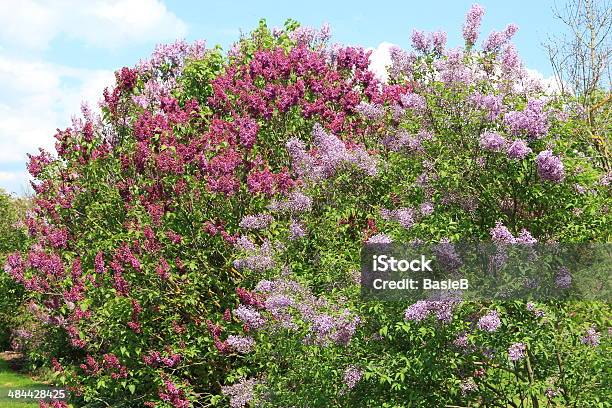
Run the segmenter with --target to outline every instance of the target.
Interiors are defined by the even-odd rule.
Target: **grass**
[[[5,408],[33,408],[38,407],[38,403],[34,403],[30,400],[28,401],[17,401],[8,399],[7,394],[9,390],[37,389],[47,387],[48,385],[35,381],[26,375],[16,372],[10,368],[9,363],[0,357],[0,407]]]

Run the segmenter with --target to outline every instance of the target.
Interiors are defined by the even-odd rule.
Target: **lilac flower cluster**
[[[325,23],[318,29],[307,26],[301,26],[297,28],[293,31],[289,33],[289,38],[294,41],[295,41],[297,45],[321,45],[325,43],[330,40],[331,34],[331,29],[329,24]]]
[[[555,277],[555,284],[557,288],[562,289],[567,289],[571,287],[572,281],[572,277],[570,272],[568,268],[564,266],[562,266],[558,271]]]
[[[445,51],[445,57],[447,58],[435,61],[434,65],[438,71],[440,79],[445,83],[449,85],[458,84],[468,84],[472,82],[475,76],[473,71],[468,65],[464,63],[464,58],[465,56],[463,50],[456,48]]]
[[[507,154],[510,159],[518,160],[522,159],[532,152],[532,150],[523,139],[516,139],[508,146],[507,150]]]
[[[516,237],[510,232],[508,228],[501,223],[501,221],[497,221],[495,226],[490,230],[490,234],[493,242],[499,244],[512,244],[533,245],[538,241],[532,236],[530,232],[523,228],[517,237]]]
[[[482,148],[489,151],[496,152],[503,150],[506,144],[506,140],[499,133],[490,131],[486,131],[481,134],[479,143]]]
[[[363,375],[363,371],[357,367],[353,365],[349,365],[344,372],[343,379],[344,383],[349,389],[353,389],[357,384],[357,383],[361,381]]]
[[[413,66],[417,58],[415,54],[407,52],[399,47],[395,46],[390,49],[391,65],[389,68],[389,75],[391,79],[396,79],[403,75],[411,78]]]
[[[415,223],[415,211],[410,208],[400,208],[395,210],[381,209],[380,213],[382,218],[388,221],[394,221],[399,223],[403,227],[407,229],[411,228]]]
[[[374,121],[381,119],[385,113],[384,107],[382,105],[373,103],[361,102],[354,110],[367,118]]]
[[[503,96],[501,95],[483,94],[479,92],[474,92],[469,99],[472,104],[478,109],[483,110],[487,112],[487,118],[491,121],[496,120],[501,114],[503,110]]]
[[[482,18],[484,15],[485,11],[483,7],[475,3],[470,9],[466,17],[466,20],[463,26],[463,37],[468,47],[474,45],[478,37]]]
[[[414,93],[405,93],[400,98],[403,108],[410,109],[416,113],[421,114],[425,112],[427,105],[425,97],[421,95]]]
[[[487,52],[493,53],[498,52],[502,47],[508,43],[518,30],[518,26],[514,24],[509,24],[504,31],[492,31],[485,41],[483,45],[483,50]]]
[[[565,177],[564,165],[563,164],[559,157],[553,155],[551,150],[545,150],[540,152],[536,158],[537,171],[539,176],[541,179],[551,181],[557,183],[561,182]]]
[[[357,147],[349,149],[341,139],[325,131],[321,125],[315,124],[313,130],[314,148],[311,153],[306,151],[304,143],[297,139],[293,138],[288,141],[286,146],[292,161],[292,168],[298,175],[308,180],[315,181],[333,176],[339,170],[350,165],[355,166],[370,176],[374,176],[378,173],[377,164],[377,159],[369,154],[361,147]]]
[[[544,106],[546,102],[544,99],[529,99],[526,106],[523,111],[513,111],[507,112],[504,116],[504,122],[512,133],[518,136],[525,134],[532,139],[539,139],[548,133],[549,125],[547,114],[544,110]]]
[[[387,235],[383,233],[379,233],[370,237],[367,241],[367,243],[372,244],[388,244],[394,241]]]
[[[489,312],[485,315],[480,318],[477,323],[477,327],[482,330],[490,332],[495,332],[501,325],[501,321],[497,311],[494,310]]]
[[[303,237],[306,235],[306,228],[304,224],[298,220],[292,219],[290,225],[290,232],[289,239],[293,241]]]
[[[225,342],[234,350],[239,353],[244,354],[250,353],[253,349],[255,345],[255,342],[253,338],[248,336],[229,335]]]
[[[232,312],[236,317],[250,328],[253,329],[258,329],[264,326],[265,320],[257,310],[250,306],[240,305]]]
[[[242,379],[237,383],[230,386],[222,386],[221,389],[222,393],[230,398],[230,408],[242,408],[250,403],[254,399],[255,393],[254,389],[258,382],[256,379],[252,378],[250,379]]]
[[[523,343],[519,342],[511,345],[508,349],[508,354],[510,361],[518,361],[524,358],[526,354],[526,345]]]
[[[587,330],[586,334],[582,337],[581,338],[581,342],[586,345],[594,347],[598,346],[600,343],[600,338],[601,336],[599,332],[593,327],[592,327]]]
[[[272,200],[268,208],[272,211],[278,212],[282,212],[301,213],[310,211],[312,207],[312,198],[299,191],[294,191],[290,193],[285,201],[278,201],[275,199]]]
[[[447,238],[442,238],[439,243],[435,245],[432,249],[432,251],[435,256],[438,263],[442,266],[448,271],[455,271],[460,268],[463,263],[453,243]]]
[[[264,241],[262,245],[258,248],[247,236],[241,236],[236,243],[236,247],[244,253],[245,257],[234,261],[233,264],[236,269],[249,269],[255,271],[264,271],[273,267],[275,263],[274,260],[274,250],[271,243],[267,240]]]
[[[272,216],[268,214],[256,214],[254,215],[248,215],[242,218],[241,222],[239,224],[240,227],[248,229],[253,229],[258,230],[265,229],[275,220]]]
[[[442,295],[426,300],[420,300],[408,307],[404,312],[404,320],[419,322],[427,318],[430,314],[434,314],[439,321],[445,323],[449,323],[452,319],[452,309],[462,301],[456,294],[444,293]]]
[[[271,316],[272,328],[275,324],[281,327],[297,330],[301,323],[307,324],[308,330],[303,343],[324,346],[331,344],[347,346],[352,338],[361,319],[346,309],[342,309],[338,306],[330,304],[327,300],[315,296],[306,288],[293,280],[280,279],[272,281],[261,281],[255,289],[266,297],[264,308]]]

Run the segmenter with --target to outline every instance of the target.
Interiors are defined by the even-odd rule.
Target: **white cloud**
[[[0,4],[0,39],[12,45],[23,46],[34,49],[44,49],[56,38],[63,35],[75,40],[105,48],[115,48],[127,44],[175,39],[186,35],[187,24],[168,10],[161,0],[2,0]]]
[[[87,101],[93,107],[99,99],[103,88],[112,84],[114,80],[113,71],[79,69],[36,61],[13,59],[0,55],[0,118],[0,186],[12,191],[21,193],[20,189],[27,181],[23,168],[26,158],[26,153],[36,153],[39,146],[53,152],[55,129],[69,127],[71,117],[79,112],[81,101]]]
[[[388,78],[387,67],[391,64],[390,49],[396,45],[386,42],[381,42],[376,49],[369,48],[372,50],[372,54],[370,56],[370,63],[369,68],[376,76],[380,81],[386,82]]]

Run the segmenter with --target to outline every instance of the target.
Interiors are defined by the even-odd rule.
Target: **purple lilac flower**
[[[490,232],[493,242],[497,243],[506,244],[512,244],[516,242],[515,238],[509,230],[500,222],[502,221],[497,221],[495,227],[490,230]]]
[[[243,217],[239,225],[242,228],[259,230],[267,228],[274,220],[272,216],[268,214],[257,214],[253,215],[248,215]]]
[[[537,170],[539,176],[544,180],[548,180],[556,183],[560,182],[564,179],[565,175],[564,166],[562,162],[559,157],[553,155],[551,150],[547,150],[540,152],[536,158]]]
[[[425,202],[420,205],[420,212],[422,216],[427,216],[432,214],[434,210],[434,206],[433,203],[429,202]]]
[[[353,389],[356,385],[362,378],[363,374],[362,370],[353,365],[349,365],[344,372],[343,380],[346,385],[349,389]]]
[[[536,308],[536,305],[532,302],[528,302],[526,306],[527,310],[533,312],[536,317],[541,318],[545,316],[545,312],[541,310]]]
[[[391,65],[389,69],[389,74],[392,79],[397,79],[402,75],[409,76],[412,71],[413,65],[417,58],[415,54],[407,52],[399,47],[395,46],[390,49]]]
[[[439,243],[434,246],[432,251],[435,256],[437,261],[448,271],[456,271],[462,264],[461,258],[457,252],[455,247],[453,243],[447,238],[442,238]]]
[[[418,51],[424,53],[428,53],[430,49],[431,45],[431,38],[426,35],[423,31],[417,30],[413,30],[411,38],[413,48]]]
[[[404,320],[409,321],[407,320],[419,322],[426,318],[431,313],[430,306],[430,302],[424,300],[420,300],[407,308],[404,313]]]
[[[433,33],[432,34],[433,49],[438,53],[443,54],[447,39],[447,33],[443,31],[437,31]]]
[[[392,239],[387,235],[383,233],[379,233],[371,237],[367,240],[367,243],[374,244],[388,244],[392,242]]]
[[[542,99],[529,99],[527,105],[523,111],[513,111],[507,112],[504,116],[504,122],[508,127],[512,133],[518,136],[525,134],[532,139],[539,139],[547,133],[549,128],[549,124],[547,114],[543,109],[546,101]]]
[[[253,338],[249,336],[229,335],[226,341],[229,346],[239,353],[244,354],[251,352],[255,344],[255,342]]]
[[[239,382],[233,385],[229,386],[222,386],[221,389],[222,393],[230,398],[230,408],[242,408],[247,405],[253,400],[254,396],[254,388],[258,381],[252,378],[253,379],[243,379]]]
[[[525,229],[522,229],[518,237],[515,238],[515,242],[518,244],[528,245],[529,246],[533,245],[537,243],[537,240],[532,236],[530,232]]]
[[[295,240],[304,237],[306,234],[306,230],[304,224],[299,221],[295,220],[292,219],[290,226],[290,231],[289,240]]]
[[[403,227],[407,229],[411,228],[415,223],[415,210],[408,208],[398,208],[400,209],[393,210],[381,209],[381,215],[384,219],[397,222]]]
[[[468,337],[466,333],[462,333],[457,336],[453,342],[455,346],[463,349],[467,349],[469,345],[468,341]]]
[[[516,33],[519,27],[514,24],[509,24],[504,31],[493,31],[485,41],[483,45],[483,50],[487,52],[498,52],[502,46],[506,45]]]
[[[507,153],[508,157],[515,160],[522,159],[532,152],[532,150],[523,139],[516,139],[509,145],[507,149]]]
[[[601,336],[599,332],[593,327],[592,327],[587,330],[586,334],[582,337],[581,338],[581,342],[586,345],[588,345],[594,347],[598,346],[600,343],[600,338]]]
[[[477,4],[473,4],[466,16],[466,20],[463,26],[463,38],[465,39],[466,45],[470,46],[474,44],[478,37],[481,21],[485,11],[483,7]]]
[[[524,343],[519,342],[512,344],[508,349],[508,355],[510,360],[513,361],[518,361],[524,358],[526,354],[526,346]]]
[[[379,120],[384,116],[385,112],[383,105],[372,103],[362,102],[354,109],[359,113],[365,117],[371,120]]]
[[[246,253],[244,258],[235,260],[233,264],[236,269],[249,269],[255,271],[264,271],[273,267],[275,263],[274,260],[274,251],[271,243],[267,240],[259,247],[258,247],[246,237],[243,236],[238,238],[236,246],[241,249]]]
[[[253,308],[249,306],[239,305],[233,312],[236,317],[250,328],[253,329],[257,329],[261,328],[265,324],[265,320],[258,311]]]
[[[478,328],[485,331],[491,332],[495,332],[501,325],[501,321],[497,312],[495,310],[488,313],[480,318],[477,323]]]
[[[571,273],[570,273],[568,268],[564,266],[562,266],[559,270],[555,277],[555,284],[557,288],[562,289],[567,289],[571,287],[572,279]]]
[[[506,74],[515,73],[519,71],[521,67],[521,61],[519,57],[518,53],[514,45],[510,44],[504,48],[501,59],[502,63],[502,69]]]
[[[451,85],[456,83],[461,84],[468,84],[472,82],[474,75],[471,69],[463,62],[464,58],[464,52],[460,49],[451,49],[446,51],[445,52],[445,59],[438,59],[434,64],[440,75],[440,79],[445,83]]]
[[[404,108],[413,110],[416,113],[421,113],[425,111],[427,106],[425,97],[421,95],[413,93],[406,93],[399,98]]]
[[[470,96],[470,102],[477,108],[486,111],[488,119],[492,121],[498,118],[502,112],[503,106],[503,95],[485,95],[479,92],[476,92]]]
[[[486,150],[494,152],[498,152],[502,150],[506,145],[506,141],[499,133],[490,131],[486,131],[481,134],[479,143],[482,148]]]

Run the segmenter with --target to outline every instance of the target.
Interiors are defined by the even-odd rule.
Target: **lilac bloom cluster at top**
[[[422,300],[418,301],[407,308],[404,313],[404,320],[419,322],[425,319],[432,314],[442,323],[449,323],[452,319],[453,308],[461,303],[461,299],[456,293],[446,292],[448,293],[443,293],[426,300]]]

